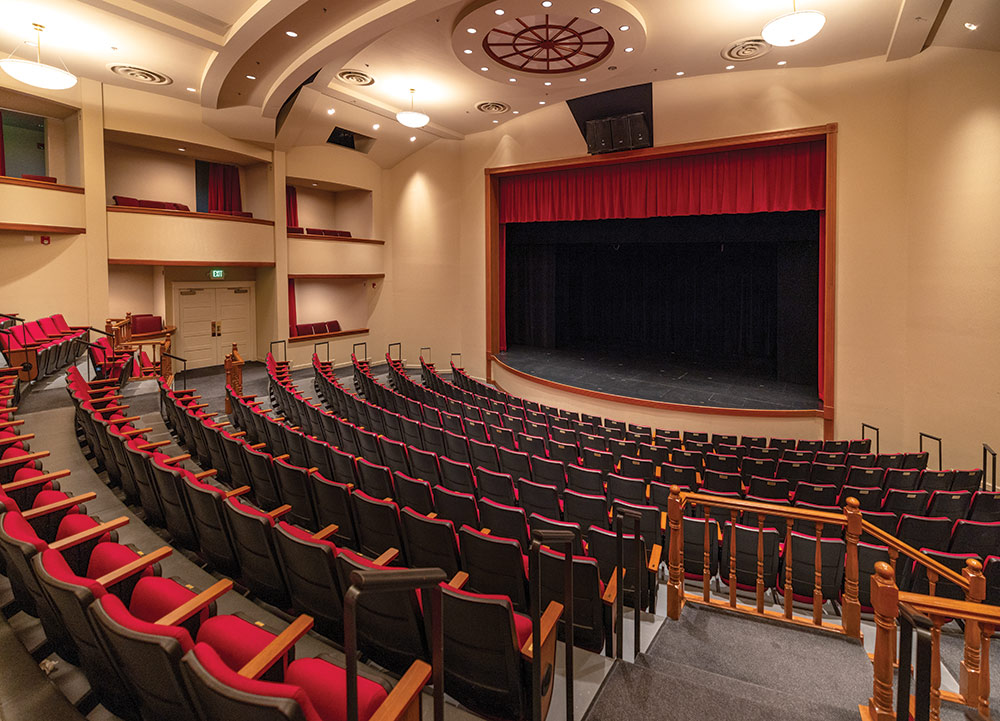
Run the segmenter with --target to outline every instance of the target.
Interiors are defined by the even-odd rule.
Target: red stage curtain
[[[5,162],[4,143],[3,136],[2,115],[2,111],[0,111],[0,176],[5,176],[6,174]]]
[[[208,200],[208,212],[229,211],[242,211],[242,205],[240,187],[239,171],[236,166],[214,163],[209,163]]]
[[[294,336],[297,323],[297,310],[296,303],[295,282],[295,278],[288,278],[288,312],[290,328],[290,336]]]
[[[499,296],[500,300],[499,305],[499,318],[498,322],[499,328],[500,352],[507,351],[506,308],[506,228],[505,224],[500,224],[499,233]]]
[[[730,214],[823,209],[825,198],[825,140],[796,143],[641,161],[523,174],[500,178],[500,223],[641,218],[709,214]]]
[[[290,227],[299,227],[297,208],[297,192],[295,186],[286,186],[286,224]]]
[[[819,213],[819,227],[818,232],[819,236],[818,309],[818,370],[817,374],[818,396],[821,401],[825,401],[825,375],[824,371],[825,339],[824,335],[825,329],[825,297],[826,275],[826,233],[825,210]]]

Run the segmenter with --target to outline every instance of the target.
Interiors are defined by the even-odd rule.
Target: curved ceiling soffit
[[[240,60],[264,35],[289,14],[308,2],[308,0],[257,0],[232,27],[227,35],[223,48],[215,53],[208,62],[202,77],[201,94],[201,105],[207,108],[218,108],[218,101],[225,81],[234,67]]]
[[[403,23],[414,20],[454,4],[454,0],[388,0],[377,7],[340,26],[307,49],[284,70],[266,93],[261,111],[264,116],[270,118],[276,117],[282,105],[296,88],[317,70],[332,65],[337,69],[326,78],[318,76],[315,82],[324,86],[331,81],[333,73],[370,42]]]

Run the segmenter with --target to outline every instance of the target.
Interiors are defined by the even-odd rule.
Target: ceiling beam
[[[887,61],[899,60],[917,55],[930,44],[951,3],[951,0],[903,0],[892,35],[886,57]]]

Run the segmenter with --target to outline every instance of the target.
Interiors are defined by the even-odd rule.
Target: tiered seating
[[[112,196],[116,206],[123,207],[133,207],[164,210],[170,210],[190,212],[190,207],[186,204],[167,201],[140,199],[127,196],[116,195]],[[210,214],[219,215],[227,215],[246,218],[253,218],[253,212],[232,210],[213,210]]]
[[[353,236],[350,231],[326,229],[322,228],[316,228],[310,227],[306,228],[294,226],[289,226],[287,230],[290,235],[318,235],[332,237],[342,237],[349,238]]]
[[[290,327],[290,333],[291,337],[318,335],[340,332],[342,330],[341,325],[337,320],[324,321],[326,322],[297,324]]]
[[[19,318],[11,318],[18,321],[0,330],[0,350],[9,366],[21,365],[25,358],[25,352],[32,351],[37,354],[39,375],[47,375],[67,365],[78,357],[84,347],[75,341],[87,340],[89,327],[70,327],[60,313],[33,321],[23,321]]]

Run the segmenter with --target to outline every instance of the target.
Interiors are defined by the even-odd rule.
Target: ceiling
[[[766,21],[792,10],[792,0],[554,0],[544,9],[540,0],[350,0],[212,0],[1,0],[0,50],[22,57],[34,56],[32,23],[43,23],[42,60],[101,82],[139,88],[201,104],[205,121],[234,137],[276,147],[323,143],[336,125],[375,138],[367,155],[383,167],[390,167],[415,150],[439,138],[456,138],[493,128],[540,107],[595,92],[657,80],[685,82],[692,76],[764,69],[817,67],[878,55],[891,59],[912,56],[931,44],[1000,51],[1000,3],[995,0],[801,0],[797,8],[823,11],[828,20],[817,38],[796,47],[776,48],[746,61],[724,59],[720,52],[736,41],[757,37]],[[490,57],[482,38],[501,39],[520,25],[557,21],[578,29],[599,26],[605,30],[582,36],[582,42],[601,36],[606,54],[582,69],[545,75],[502,65],[503,45]],[[416,131],[400,126],[393,116],[410,105],[411,87],[414,107],[432,117],[429,125]],[[367,87],[342,81],[336,74],[346,68],[359,70],[375,79]],[[286,107],[277,137],[274,121],[285,102],[301,87],[290,109]],[[475,109],[482,102],[506,105],[506,112],[486,113]],[[135,66],[138,70],[114,74],[113,65]],[[567,47],[565,32],[548,46]],[[597,44],[576,46],[584,54]]]

